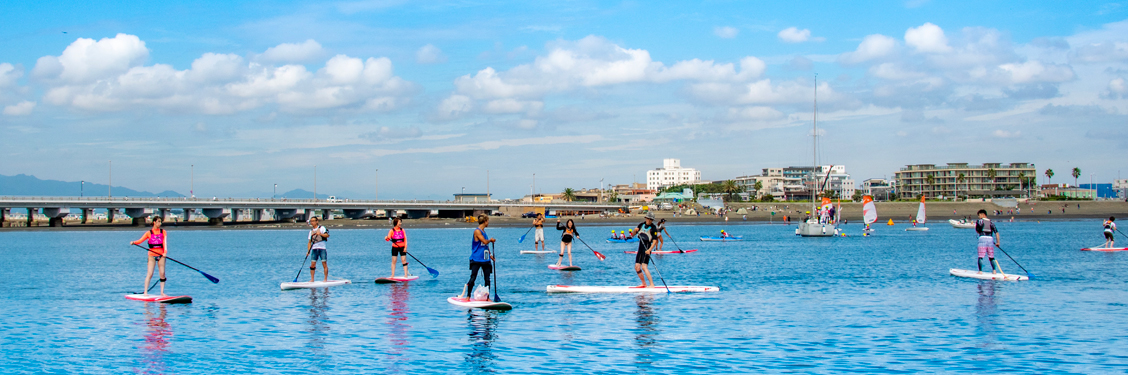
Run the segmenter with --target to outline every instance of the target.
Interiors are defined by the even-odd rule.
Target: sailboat
[[[926,231],[930,229],[923,226],[926,222],[926,210],[925,199],[922,195],[921,200],[916,217],[916,224],[922,226],[917,226],[911,227],[906,229],[906,231]]]
[[[869,226],[876,222],[878,217],[875,204],[873,201],[872,196],[867,195],[863,197],[863,219],[866,226],[865,233],[871,233],[875,231]]]
[[[816,205],[816,197],[820,188],[822,187],[816,174],[818,163],[818,146],[817,142],[818,138],[817,125],[817,74],[814,86],[813,117],[813,162],[811,172],[811,211],[813,214],[806,220],[800,223],[795,234],[805,237],[832,237],[838,235],[837,222],[829,220],[822,220],[821,215],[818,214],[818,208]],[[830,204],[829,199],[824,198],[824,206]]]

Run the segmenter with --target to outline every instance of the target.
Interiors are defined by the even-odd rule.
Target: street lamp
[[[83,197],[84,195],[84,180],[80,182],[80,197]]]
[[[274,187],[274,193],[272,197],[272,199],[276,199],[277,197],[277,185],[275,182]]]

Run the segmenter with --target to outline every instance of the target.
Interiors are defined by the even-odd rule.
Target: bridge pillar
[[[9,227],[9,224],[7,223],[7,219],[9,212],[10,208],[0,208],[0,228],[5,227]]]
[[[195,210],[190,208],[184,208],[183,210],[185,217],[185,219],[184,217],[185,222],[190,222],[192,221],[192,217]]]
[[[70,208],[50,207],[48,208],[43,208],[44,215],[48,217],[50,227],[59,227],[64,225],[63,219],[70,214]]]
[[[119,209],[115,208],[107,208],[107,221],[110,225],[114,223],[114,218]]]
[[[253,222],[258,222],[262,221],[263,214],[264,210],[262,209],[253,209],[251,213],[251,218]]]
[[[232,208],[231,211],[231,222],[234,223],[239,221],[242,216],[242,211],[244,210],[237,208]]]
[[[157,209],[157,216],[159,216],[163,222],[167,221],[168,217],[168,212],[169,214],[170,209],[166,208],[159,208],[161,209]]]
[[[275,209],[274,211],[275,219],[281,221],[283,220],[294,221],[295,217],[304,219],[305,211],[304,209]]]
[[[322,212],[321,217],[321,221],[327,221],[332,219],[333,218],[332,211],[331,209],[323,209]]]
[[[126,215],[131,216],[131,225],[136,226],[144,226],[146,223],[146,219],[153,214],[153,210],[149,208],[125,208]]]
[[[202,210],[204,215],[209,218],[209,224],[214,225],[223,225],[223,219],[231,214],[231,209],[221,208],[204,208]]]
[[[362,219],[371,218],[375,216],[373,210],[363,209],[344,209],[343,213],[346,218],[357,220],[355,219]]]
[[[89,220],[89,218],[93,213],[93,209],[89,208],[84,208],[80,210],[82,210],[81,217],[81,223],[83,224],[87,224]]]
[[[424,218],[428,216],[431,210],[406,210],[406,214],[407,218],[412,219],[417,219]]]
[[[38,214],[39,210],[38,208],[27,208],[28,213],[26,221],[26,226],[29,227],[33,226],[33,223],[35,223],[35,216]]]

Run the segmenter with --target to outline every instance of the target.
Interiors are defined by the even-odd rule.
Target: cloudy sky
[[[114,184],[152,191],[188,191],[194,164],[197,196],[265,194],[297,188],[312,190],[316,165],[318,191],[369,199],[378,188],[380,199],[448,199],[452,193],[486,191],[507,198],[529,193],[535,174],[537,190],[546,192],[644,180],[645,171],[672,157],[701,170],[704,179],[725,179],[771,167],[811,164],[812,95],[818,87],[822,164],[844,164],[857,180],[886,176],[905,164],[961,162],[1034,162],[1041,169],[1054,168],[1061,183],[1073,166],[1105,183],[1119,174],[1128,142],[1128,4],[1092,2],[887,1],[850,5],[839,2],[548,2],[400,1],[389,0],[321,3],[197,1],[186,5],[144,1],[81,5],[6,4],[0,18],[0,158],[0,174],[31,174],[48,179],[106,182],[108,162],[113,160]]]

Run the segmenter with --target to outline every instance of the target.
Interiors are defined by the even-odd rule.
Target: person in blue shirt
[[[490,284],[490,275],[492,272],[492,266],[491,262],[494,258],[490,252],[488,246],[497,240],[489,238],[484,229],[489,226],[489,215],[482,214],[478,216],[479,227],[474,231],[471,246],[471,254],[469,260],[469,266],[471,273],[470,278],[458,298],[467,300],[470,298],[465,297],[468,291],[472,294],[475,284],[478,271],[481,270],[485,281],[484,285],[488,291]]]

